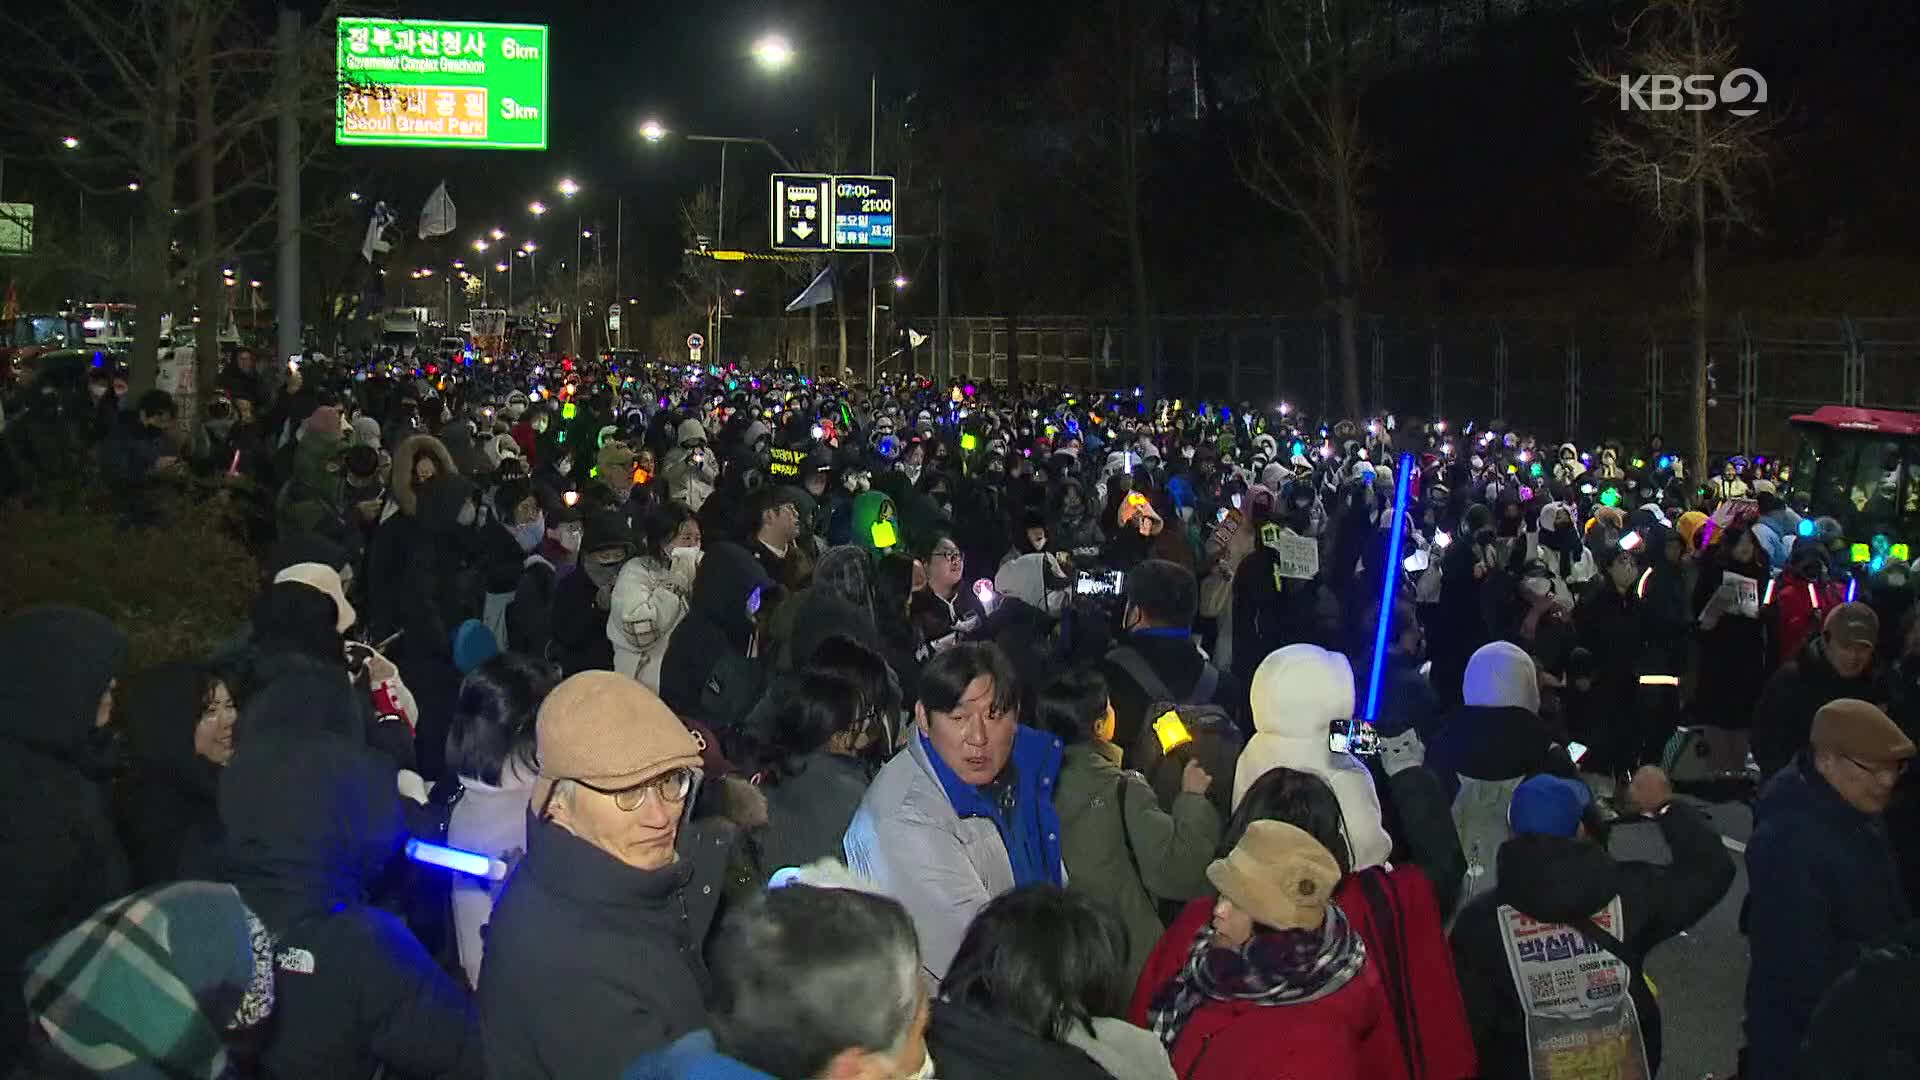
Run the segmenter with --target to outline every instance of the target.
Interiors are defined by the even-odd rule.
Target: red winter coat
[[[1380,975],[1388,1001],[1388,1023],[1394,1027],[1397,1044],[1405,1050],[1404,1059],[1376,1075],[1384,1080],[1461,1080],[1478,1075],[1478,1064],[1472,1031],[1432,884],[1423,871],[1410,865],[1390,869],[1374,867],[1346,876],[1334,898],[1367,945],[1367,967]]]
[[[1308,1004],[1263,1006],[1245,1001],[1206,1001],[1194,1010],[1176,1041],[1170,1057],[1176,1075],[1185,1080],[1365,1080],[1404,1073],[1403,1055],[1383,983],[1370,958],[1358,975],[1330,995]],[[1132,1022],[1145,1028],[1152,999],[1184,966],[1195,934],[1210,921],[1214,899],[1202,896],[1189,902],[1155,947],[1137,985],[1128,1016]]]
[[[1774,584],[1773,604],[1775,617],[1774,666],[1778,668],[1794,658],[1812,635],[1820,632],[1825,616],[1845,600],[1845,586],[1843,582],[1830,581],[1814,584],[1790,567],[1782,573]]]

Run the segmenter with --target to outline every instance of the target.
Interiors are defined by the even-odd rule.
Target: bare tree
[[[1262,107],[1245,156],[1236,156],[1236,168],[1245,186],[1294,222],[1319,258],[1323,281],[1336,315],[1344,413],[1355,417],[1363,412],[1358,351],[1359,291],[1369,264],[1369,232],[1365,209],[1368,174],[1375,160],[1361,122],[1360,98],[1382,67],[1383,19],[1391,15],[1372,0],[1254,0],[1250,23],[1255,32]]]
[[[151,387],[156,379],[161,317],[175,309],[178,282],[192,282],[202,310],[202,367],[214,365],[223,287],[214,273],[239,241],[272,219],[273,119],[284,103],[272,88],[277,61],[271,24],[259,22],[260,9],[241,0],[47,0],[4,8],[0,28],[15,45],[10,78],[0,89],[0,106],[43,147],[72,134],[82,143],[77,159],[54,157],[56,164],[101,172],[115,167],[140,187],[130,262],[131,294],[140,312],[130,366],[135,388]],[[327,5],[303,45],[301,112],[329,117],[338,94],[333,61],[333,4]],[[326,124],[310,123],[307,159],[327,140]],[[195,221],[194,243],[177,243],[176,225]],[[191,168],[190,187],[180,181]]]
[[[1745,225],[1748,219],[1745,183],[1766,163],[1768,137],[1778,117],[1726,100],[1714,103],[1689,97],[1684,108],[1646,108],[1635,92],[1643,77],[1709,76],[1715,88],[1738,83],[1726,78],[1739,67],[1721,0],[1647,0],[1644,8],[1622,31],[1627,56],[1618,66],[1581,58],[1579,72],[1600,99],[1617,110],[1596,132],[1594,152],[1598,169],[1622,185],[1660,225],[1663,239],[1681,227],[1690,233],[1692,252],[1689,297],[1692,331],[1692,460],[1697,476],[1707,476],[1708,329],[1709,319],[1707,248],[1709,228]]]
[[[1063,177],[1101,232],[1123,245],[1128,265],[1130,332],[1128,336],[1129,366],[1141,383],[1152,385],[1152,291],[1148,272],[1142,204],[1148,124],[1159,111],[1152,103],[1153,88],[1161,83],[1154,64],[1164,54],[1166,13],[1162,0],[1113,0],[1096,6],[1067,50],[1058,74],[1049,87],[1057,114],[1074,118],[1066,143],[1068,153],[1057,161]]]

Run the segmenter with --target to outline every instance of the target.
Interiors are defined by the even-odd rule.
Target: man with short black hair
[[[115,429],[99,450],[103,476],[120,504],[123,518],[133,523],[150,524],[157,518],[158,510],[152,502],[167,477],[184,477],[186,472],[171,437],[177,421],[177,407],[171,394],[157,389],[142,393],[131,412],[121,414]]]
[[[801,493],[789,486],[763,487],[752,492],[746,501],[745,519],[752,536],[748,547],[771,579],[791,588],[797,588],[799,584],[789,580],[789,564],[793,546],[801,531]]]
[[[1122,625],[1127,637],[1121,645],[1107,655],[1102,665],[1116,719],[1113,743],[1129,751],[1133,748],[1149,707],[1156,702],[1221,706],[1249,738],[1251,734],[1244,689],[1232,675],[1213,666],[1194,640],[1191,628],[1198,606],[1198,583],[1192,571],[1172,561],[1152,559],[1140,563],[1127,574]]]
[[[974,916],[997,895],[1033,882],[1065,885],[1054,789],[1064,754],[1060,738],[1019,724],[1018,691],[1010,664],[993,644],[962,643],[928,660],[919,677],[914,730],[906,746],[876,774],[842,842],[847,863],[905,906],[915,921],[924,969],[935,982],[944,976]]]
[[[668,1048],[640,1060],[626,1075],[644,1077],[826,1078],[830,1080],[893,1080],[920,1075],[926,1056],[925,1034],[929,1016],[929,996],[920,978],[920,960],[912,922],[898,902],[851,888],[792,884],[757,895],[723,919],[714,947],[711,1029],[690,1033]]]

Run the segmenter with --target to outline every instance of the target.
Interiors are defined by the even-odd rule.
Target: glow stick
[[[1850,578],[1846,595],[1846,602],[1851,603],[1855,601],[1857,589],[1858,578]]]
[[[1383,582],[1364,719],[1370,723],[1376,719],[1388,632],[1392,620],[1393,600],[1398,580],[1405,529],[1407,496],[1412,483],[1403,482],[1395,485],[1395,506],[1386,561],[1383,565]],[[1412,453],[1402,453],[1395,476],[1412,477]]]
[[[504,861],[481,854],[409,838],[405,846],[405,854],[413,861],[438,866],[475,877],[503,881],[508,869]]]

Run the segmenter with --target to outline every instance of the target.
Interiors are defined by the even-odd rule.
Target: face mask
[[[523,551],[531,552],[538,546],[545,532],[545,521],[543,513],[537,513],[533,521],[524,525],[514,526],[512,530],[516,541]]]
[[[582,561],[582,565],[589,578],[596,587],[605,587],[613,583],[617,577],[624,560],[604,563],[597,557],[590,557]]]
[[[583,541],[583,526],[576,524],[568,524],[560,527],[557,531],[557,540],[565,551],[572,553],[577,553]]]

